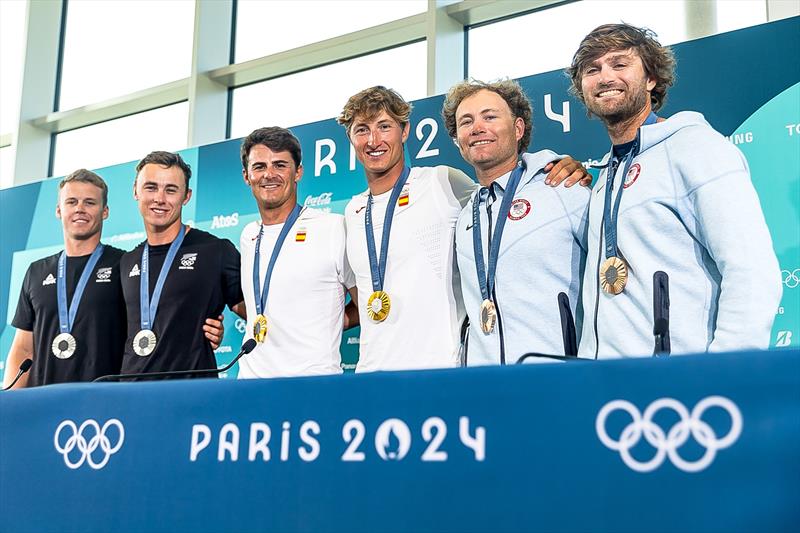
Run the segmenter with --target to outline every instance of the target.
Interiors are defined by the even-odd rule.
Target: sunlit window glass
[[[0,0],[0,81],[0,131],[0,135],[14,132],[19,108],[22,71],[24,51],[24,34],[26,11],[26,2],[21,0]]]
[[[53,175],[60,176],[79,168],[93,169],[142,158],[151,151],[158,150],[175,151],[186,147],[188,116],[188,103],[182,103],[62,133],[57,135]]]
[[[270,0],[238,0],[235,57],[236,63],[284,51],[424,12],[427,8],[427,0],[383,0],[379,1],[357,0]]]
[[[68,0],[67,16],[61,79],[59,109],[66,110],[188,77],[191,70],[195,2],[184,0],[141,1],[137,0]]]
[[[468,76],[487,81],[501,77],[516,78],[566,67],[570,64],[573,55],[583,37],[600,24],[624,22],[639,26],[645,26],[656,32],[662,44],[672,44],[686,39],[684,2],[672,0],[650,0],[646,2],[637,2],[628,0],[590,1],[572,3],[539,11],[496,23],[470,29],[468,36]]]
[[[426,49],[424,41],[389,50],[247,86],[234,90],[231,134],[233,138],[244,136],[257,128],[270,125],[295,126],[336,116],[351,95],[365,88],[380,84],[396,89],[407,101],[426,97]]]

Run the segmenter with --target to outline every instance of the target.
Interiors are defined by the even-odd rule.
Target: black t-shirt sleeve
[[[222,278],[223,296],[226,304],[231,307],[242,302],[244,298],[241,286],[240,269],[241,258],[239,252],[229,240],[223,239],[222,262]]]
[[[30,296],[31,268],[29,267],[27,271],[21,288],[15,315],[12,321],[12,325],[18,329],[28,331],[33,331],[34,325],[35,315]]]

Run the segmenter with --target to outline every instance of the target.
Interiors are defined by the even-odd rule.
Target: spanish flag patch
[[[407,205],[409,202],[409,195],[407,191],[404,191],[398,199],[398,206],[402,207],[403,206]]]
[[[296,242],[304,242],[306,239],[306,231],[305,229],[301,229],[297,231],[295,239]]]

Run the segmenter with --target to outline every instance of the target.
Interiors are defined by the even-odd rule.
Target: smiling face
[[[191,197],[191,189],[187,188],[186,179],[182,170],[177,166],[167,167],[154,163],[150,163],[143,166],[137,175],[134,187],[134,197],[137,201],[148,234],[161,233],[179,226],[181,222],[182,207],[187,204]]]
[[[349,136],[357,157],[364,167],[368,182],[396,173],[398,177],[404,164],[404,151],[403,146],[409,134],[409,124],[402,125],[389,115],[385,110],[381,110],[376,116],[369,118],[358,116],[354,120],[349,132]]]
[[[638,54],[632,49],[609,52],[587,63],[581,74],[581,88],[587,109],[608,124],[616,124],[632,118],[650,106],[650,94],[656,83],[654,79],[646,75],[642,61]]]
[[[484,89],[462,100],[456,111],[456,139],[462,157],[474,167],[482,184],[501,176],[512,169],[516,163],[518,154],[518,141],[522,138],[524,131],[524,122],[522,118],[514,116],[505,100],[496,92]]]
[[[288,150],[279,151],[275,152],[263,144],[256,144],[249,150],[247,168],[243,170],[243,179],[248,185],[262,213],[271,210],[291,210],[297,202],[297,182],[301,179],[303,172],[302,164],[297,167],[291,154]]]
[[[64,184],[59,193],[59,200],[56,210],[56,216],[62,220],[65,238],[76,240],[87,240],[101,233],[103,221],[108,217],[108,207],[103,205],[103,192],[101,188],[89,183],[76,181],[72,181]]]

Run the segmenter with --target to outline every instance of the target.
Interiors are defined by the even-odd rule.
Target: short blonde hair
[[[381,86],[376,86],[363,90],[349,98],[341,113],[337,118],[337,122],[344,127],[349,135],[351,127],[357,117],[363,117],[369,120],[375,117],[382,111],[386,111],[386,113],[403,127],[408,124],[412,106],[407,102],[394,90]]]

